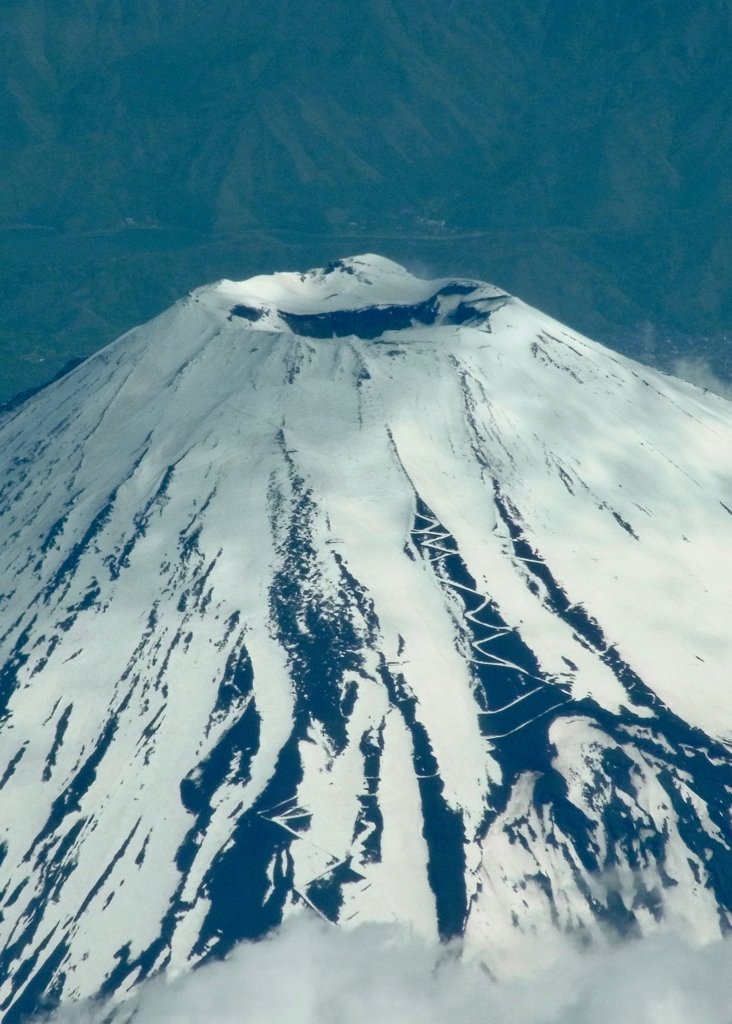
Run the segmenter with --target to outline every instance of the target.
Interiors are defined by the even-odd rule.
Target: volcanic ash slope
[[[0,421],[0,819],[3,839],[0,1003],[9,1024],[38,1007],[97,993],[122,995],[145,976],[223,955],[240,939],[259,937],[304,904],[345,928],[366,921],[404,921],[425,937],[461,936],[499,973],[559,931],[593,938],[678,926],[701,942],[732,925],[732,641],[732,405],[597,346],[490,285],[464,280],[423,281],[383,258],[363,255],[320,270],[207,286],[102,351]]]

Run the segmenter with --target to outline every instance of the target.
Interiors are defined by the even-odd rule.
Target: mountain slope
[[[403,920],[426,936],[464,936],[494,970],[509,971],[515,955],[560,929],[595,937],[676,924],[701,941],[731,928],[732,697],[729,692],[732,522],[732,411],[726,402],[607,351],[487,284],[416,279],[388,260],[366,255],[317,271],[208,286],[107,348],[0,421],[1,474],[0,803],[3,811],[1,1002],[8,1022],[55,1000],[124,992],[150,973],[222,955],[239,939],[258,937],[301,904],[347,927],[366,920]]]

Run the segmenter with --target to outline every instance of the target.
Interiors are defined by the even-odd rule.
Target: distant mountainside
[[[239,939],[258,938],[303,906],[342,927],[397,919],[427,938],[462,936],[494,974],[559,932],[593,943],[673,929],[700,943],[732,929],[732,637],[732,404],[606,350],[489,284],[463,279],[421,280],[379,256],[361,256],[317,270],[208,285],[91,358],[0,419],[0,1007],[6,1024],[64,1000],[123,995],[146,977],[225,955]]]
[[[170,1],[6,0],[0,20],[0,227],[41,226],[61,233],[39,254],[26,237],[2,243],[0,347],[15,358],[4,394],[40,383],[72,357],[88,353],[206,278],[272,269],[334,259],[366,243],[401,261],[489,276],[575,326],[606,339],[645,320],[684,335],[718,334],[732,326],[730,190],[732,83],[726,69],[732,37],[728,5],[720,0],[682,0],[671,7],[656,0],[599,0],[590,7],[575,0],[512,3],[430,0],[368,0],[357,8],[345,0]],[[157,227],[170,231],[164,256],[143,230]],[[457,247],[450,239],[478,232],[478,240]]]

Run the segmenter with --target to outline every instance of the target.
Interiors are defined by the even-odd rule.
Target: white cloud
[[[629,942],[610,950],[581,951],[568,945],[550,969],[527,977],[495,982],[476,958],[460,957],[460,948],[424,944],[401,928],[375,925],[344,932],[306,915],[295,917],[263,942],[241,944],[226,961],[207,965],[172,981],[156,979],[143,985],[135,999],[120,1009],[119,1021],[134,1019],[134,1024],[730,1024],[732,1020],[732,942],[718,942],[694,950],[672,936]],[[58,1024],[88,1024],[108,1019],[109,1008],[85,1006],[70,1007],[56,1017]]]
[[[732,401],[732,382],[723,379],[715,374],[707,360],[703,358],[680,358],[673,363],[671,368],[674,375],[703,389],[711,391],[727,399]]]

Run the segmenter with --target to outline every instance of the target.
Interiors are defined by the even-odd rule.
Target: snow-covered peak
[[[222,281],[194,292],[194,298],[208,307],[230,316],[246,319],[256,329],[291,329],[295,318],[329,314],[340,311],[359,311],[374,307],[413,319],[417,323],[434,323],[446,318],[462,302],[499,298],[504,295],[499,289],[478,281],[447,279],[426,280],[413,276],[403,267],[379,255],[366,254],[337,261],[326,267],[302,273],[285,272],[258,276],[242,282]],[[336,321],[336,334],[359,333],[357,320],[342,318],[343,330],[339,330]]]
[[[387,261],[367,255],[301,275],[286,274],[206,287],[111,345],[0,421],[0,1009],[5,1024],[15,1024],[49,1000],[124,993],[150,974],[189,967],[264,933],[305,906],[340,926],[398,919],[428,938],[462,936],[493,971],[507,973],[559,929],[601,943],[609,935],[680,928],[699,942],[732,928],[732,634],[732,405],[611,352],[492,287],[473,281],[421,281]]]

